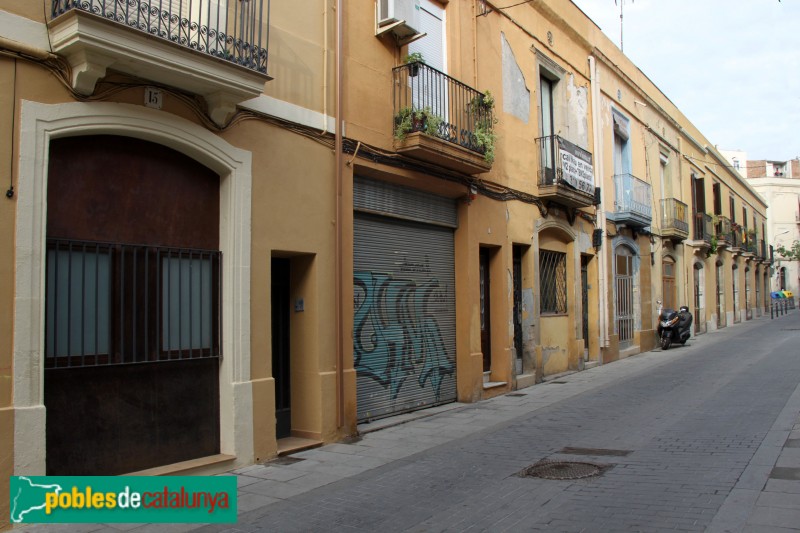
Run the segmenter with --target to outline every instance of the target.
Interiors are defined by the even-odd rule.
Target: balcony
[[[490,97],[423,63],[416,62],[393,68],[394,147],[397,152],[460,172],[475,174],[490,171],[494,157],[495,134],[493,130],[495,122],[493,111],[494,103]]]
[[[714,231],[712,216],[705,213],[693,212],[693,230],[692,237],[695,242],[706,246],[710,246],[713,231]]]
[[[267,74],[269,15],[269,0],[154,0],[150,3],[146,0],[52,0],[52,21],[48,26],[53,52],[65,57],[71,66],[73,90],[87,96],[94,92],[97,81],[110,69],[203,96],[207,102],[212,119],[221,124],[240,102],[256,97],[263,92],[265,82],[271,78]]]
[[[595,201],[594,195],[595,191],[591,153],[555,135],[535,139],[539,149],[540,162],[538,174],[538,196],[544,200],[552,201],[568,207],[580,208],[594,205]]]
[[[636,228],[643,228],[651,225],[652,217],[651,188],[649,184],[630,174],[620,174],[613,177],[615,194],[614,211],[608,216],[618,224],[624,224]]]
[[[732,241],[732,232],[731,223],[729,218],[721,215],[716,215],[717,221],[714,225],[714,230],[718,243],[718,247],[721,248],[731,245]]]
[[[687,238],[689,234],[688,213],[688,205],[674,198],[661,199],[662,221],[662,236],[676,240],[681,241]]]
[[[745,228],[744,235],[744,241],[742,247],[742,251],[746,254],[753,256],[755,255],[758,249],[757,246],[757,235],[754,233],[748,233]]]
[[[730,250],[735,253],[741,253],[744,242],[742,228],[740,225],[732,221],[731,226]]]

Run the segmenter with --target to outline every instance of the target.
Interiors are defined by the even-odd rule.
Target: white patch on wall
[[[568,119],[568,128],[570,132],[570,140],[575,144],[585,149],[588,148],[589,137],[588,132],[588,86],[575,86],[575,76],[571,74],[568,77],[567,87],[568,111],[567,115]]]
[[[516,117],[527,124],[530,116],[530,91],[527,87],[522,70],[516,60],[513,51],[510,46],[503,33],[501,31],[502,58],[503,111]]]

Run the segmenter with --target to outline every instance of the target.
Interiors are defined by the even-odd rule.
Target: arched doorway
[[[704,274],[703,263],[698,261],[694,263],[693,273],[694,319],[696,335],[697,334],[706,332],[705,311],[705,301],[704,294],[705,278]]]
[[[665,256],[662,261],[662,284],[663,304],[664,308],[677,309],[677,297],[676,274],[676,267],[675,260],[669,256]]]
[[[635,315],[633,294],[634,290],[634,254],[631,249],[621,244],[615,251],[615,318],[620,350],[631,347],[634,335],[634,323]]]
[[[220,452],[219,379],[221,332],[220,176],[187,156],[162,145],[128,137],[98,135],[54,139],[49,148],[45,317],[45,385],[47,473],[51,475],[115,475],[216,454]]]
[[[741,321],[740,290],[739,269],[737,264],[733,262],[732,269],[732,280],[733,302],[733,322],[738,323]]]
[[[717,320],[716,324],[719,329],[726,326],[724,286],[724,270],[722,261],[718,261],[716,265],[716,314]]]
[[[746,320],[752,320],[751,293],[750,272],[750,268],[746,266],[745,271],[745,312]]]

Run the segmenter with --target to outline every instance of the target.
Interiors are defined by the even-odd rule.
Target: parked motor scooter
[[[662,349],[667,350],[673,342],[678,342],[683,346],[691,336],[691,327],[693,318],[687,306],[681,306],[678,311],[668,308],[661,309],[661,303],[659,299],[659,324],[657,329]]]

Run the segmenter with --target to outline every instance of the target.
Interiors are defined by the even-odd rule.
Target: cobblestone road
[[[685,347],[649,352],[476,404],[454,404],[361,427],[364,437],[349,444],[334,444],[299,453],[283,461],[237,469],[239,523],[201,526],[203,532],[298,531],[392,532],[485,531],[625,532],[630,531],[723,531],[767,532],[800,531],[800,311],[773,320],[759,319],[695,338]],[[573,481],[557,481],[517,476],[525,467],[545,459],[583,460],[609,466],[601,476]],[[93,531],[180,532],[198,529],[198,525],[168,524],[27,526],[26,531]],[[406,423],[375,430],[400,419]],[[562,453],[568,448],[583,448],[575,453]]]
[[[243,514],[234,531],[442,531],[446,530],[493,531],[705,531],[745,471],[800,381],[800,327],[795,314],[778,321],[762,320],[701,337],[690,347],[645,354],[651,363],[627,375],[611,376],[604,384],[525,414],[523,410],[505,422],[323,487]],[[509,407],[537,406],[530,401],[540,390],[586,386],[587,380],[539,385],[514,396],[470,406],[448,415],[446,425],[439,416],[375,433],[377,437],[323,451],[311,451],[298,455],[321,464],[326,454],[362,454],[362,448],[387,451],[418,439],[427,443],[453,426],[453,418],[467,429],[470,423],[493,418],[492,411],[507,412]],[[557,481],[517,477],[519,471],[538,460],[559,458],[597,462],[613,466],[601,476],[577,481]],[[559,454],[564,447],[623,450],[632,452],[624,456]]]

